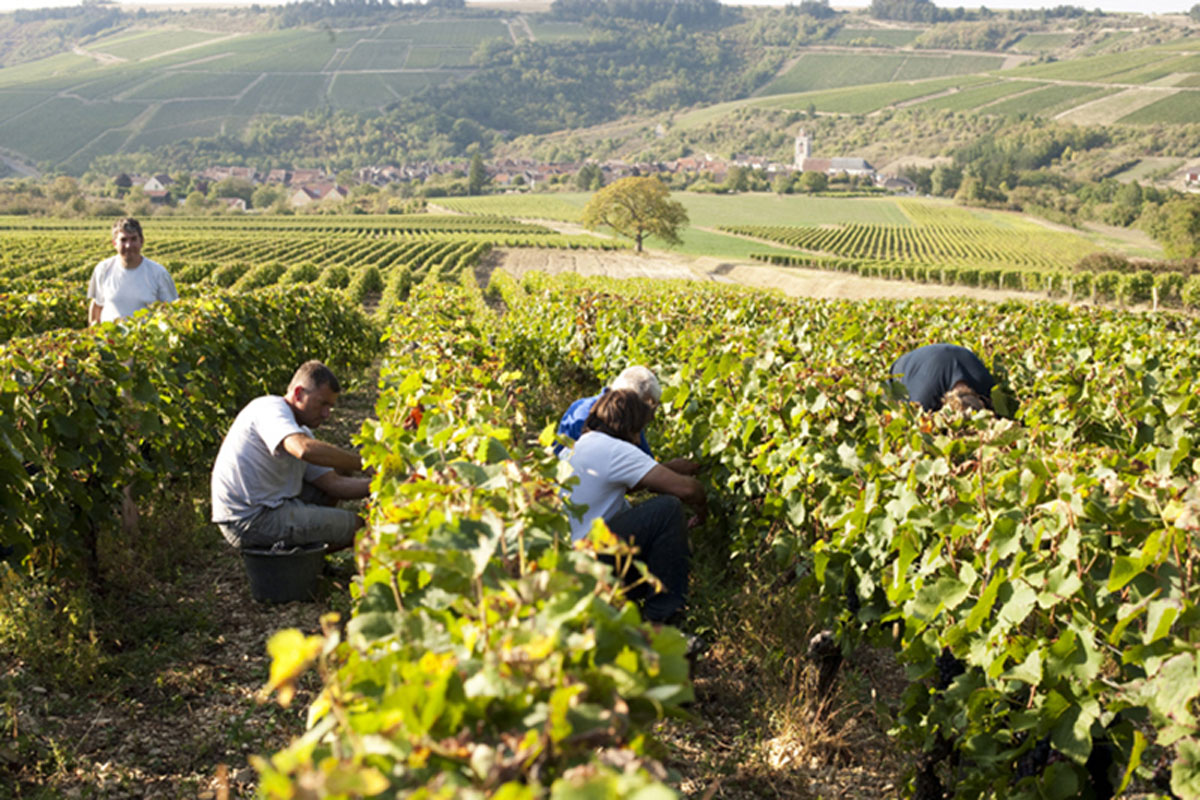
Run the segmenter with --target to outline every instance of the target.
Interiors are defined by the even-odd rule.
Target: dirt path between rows
[[[551,274],[567,273],[614,278],[646,278],[658,280],[695,280],[738,284],[755,288],[780,290],[787,296],[826,299],[901,299],[921,297],[940,298],[959,297],[995,301],[1015,299],[1038,299],[1041,294],[910,282],[861,277],[853,274],[789,267],[785,268],[740,261],[727,261],[709,257],[690,258],[679,254],[660,251],[639,254],[627,251],[561,250],[530,248],[495,249],[481,267],[480,276],[487,277],[494,269],[503,269],[517,278],[535,270]]]

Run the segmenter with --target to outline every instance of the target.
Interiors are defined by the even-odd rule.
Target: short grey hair
[[[638,365],[629,367],[622,371],[612,383],[610,388],[614,391],[624,389],[636,392],[643,401],[658,404],[661,399],[661,387],[655,374],[647,367]]]

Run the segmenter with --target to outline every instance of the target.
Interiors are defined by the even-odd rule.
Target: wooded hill
[[[1188,18],[1109,15],[1065,6],[1053,12],[939,12],[940,22],[919,21],[927,3],[879,2],[863,12],[843,13],[811,0],[781,9],[733,8],[707,0],[668,4],[654,0],[560,0],[544,15],[468,9],[450,0],[437,4],[306,3],[275,9],[130,14],[96,5],[0,16],[0,141],[4,156],[51,172],[125,169],[153,172],[244,161],[260,166],[323,166],[334,170],[374,163],[398,163],[533,146],[530,139],[556,133],[549,154],[566,160],[607,154],[670,156],[708,144],[785,156],[794,130],[807,117],[879,120],[911,108],[934,120],[946,114],[1002,120],[1027,116],[1147,130],[1200,122],[1200,27]],[[561,134],[625,120],[625,128],[649,127],[641,138]],[[939,156],[939,146],[909,135],[907,155]],[[1179,134],[1167,134],[1158,148],[1169,158]],[[869,146],[843,137],[837,148]]]

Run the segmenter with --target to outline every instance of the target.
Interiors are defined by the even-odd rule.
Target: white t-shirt
[[[94,269],[89,283],[87,297],[102,307],[100,321],[105,322],[129,316],[155,302],[163,301],[172,302],[179,298],[174,282],[167,270],[160,264],[144,257],[137,267],[130,269],[125,268],[119,256],[113,256],[98,263]]]
[[[582,435],[567,458],[580,482],[571,490],[569,499],[574,503],[586,505],[587,509],[582,518],[570,515],[572,541],[576,541],[588,534],[595,519],[602,518],[607,521],[631,507],[625,496],[628,490],[637,485],[658,463],[635,444],[592,430]]]
[[[236,522],[248,519],[264,508],[279,507],[285,500],[299,496],[304,481],[313,481],[332,469],[306,463],[288,453],[281,444],[287,436],[297,433],[313,435],[309,428],[298,423],[290,406],[279,396],[262,396],[248,403],[238,415],[223,441],[213,468],[211,483],[212,507],[212,521],[216,523]]]

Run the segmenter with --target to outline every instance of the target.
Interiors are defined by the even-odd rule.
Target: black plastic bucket
[[[263,603],[284,603],[296,601],[309,601],[313,599],[323,567],[327,546],[324,542],[312,545],[285,549],[259,549],[243,548],[241,552],[248,578],[253,599]]]

